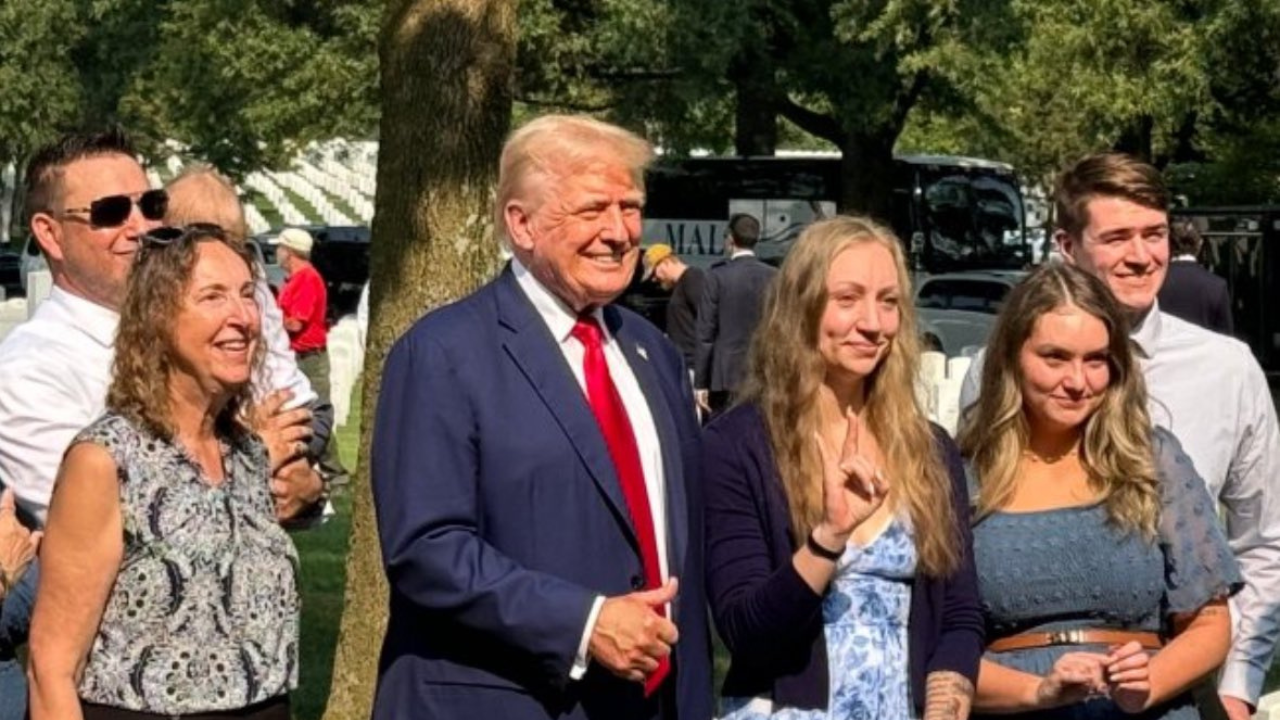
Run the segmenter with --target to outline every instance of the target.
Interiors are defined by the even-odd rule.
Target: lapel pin
[[[644,346],[637,344],[636,349],[637,354],[643,359],[648,361],[648,354],[646,349]]]

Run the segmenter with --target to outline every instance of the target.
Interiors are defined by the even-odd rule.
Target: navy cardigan
[[[791,560],[797,548],[792,540],[788,508],[763,420],[754,405],[736,406],[708,426],[703,435],[703,480],[705,489],[706,587],[715,624],[732,657],[722,694],[739,697],[769,696],[777,705],[809,709],[826,709],[829,691],[829,674],[821,611],[823,596],[815,594],[795,570]],[[975,683],[984,645],[984,628],[973,561],[967,490],[959,452],[943,430],[934,428],[940,453],[949,470],[963,550],[962,566],[951,578],[940,580],[919,576],[914,584],[908,624],[911,691],[918,712],[924,708],[926,675],[936,671],[955,671]]]

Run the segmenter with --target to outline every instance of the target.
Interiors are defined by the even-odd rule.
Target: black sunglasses
[[[111,195],[94,200],[88,207],[64,209],[64,214],[87,213],[90,226],[98,228],[112,228],[121,226],[128,220],[135,202],[130,195]],[[169,198],[167,192],[161,189],[154,189],[142,193],[136,203],[143,217],[152,221],[162,220],[167,211]]]

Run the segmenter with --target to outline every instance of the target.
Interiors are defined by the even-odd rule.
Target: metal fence
[[[1231,294],[1235,335],[1249,345],[1273,383],[1280,381],[1280,309],[1277,304],[1280,287],[1280,206],[1185,208],[1173,211],[1174,217],[1193,220],[1205,240],[1200,258],[1214,272],[1227,280]]]

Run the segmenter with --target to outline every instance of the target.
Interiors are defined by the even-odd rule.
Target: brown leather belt
[[[1047,632],[1034,632],[1024,633],[999,639],[989,644],[987,650],[995,652],[1002,652],[1051,646],[1072,645],[1121,645],[1135,641],[1148,649],[1160,649],[1164,643],[1156,633],[1102,629],[1081,629]]]

